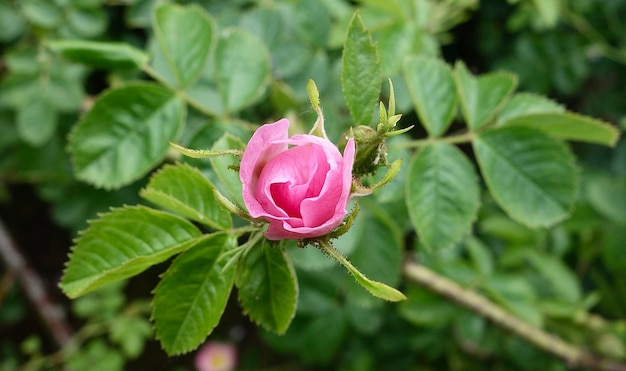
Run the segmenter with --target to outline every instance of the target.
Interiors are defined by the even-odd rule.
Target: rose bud
[[[271,240],[316,238],[327,234],[341,224],[345,215],[351,189],[355,147],[354,141],[350,139],[346,144],[343,157],[335,145],[326,138],[304,134],[288,137],[289,120],[283,119],[274,123],[261,126],[252,136],[243,155],[240,166],[240,178],[243,184],[243,197],[250,215],[255,218],[263,218],[269,222],[269,227],[264,236]]]

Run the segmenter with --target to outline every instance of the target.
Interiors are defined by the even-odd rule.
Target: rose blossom
[[[232,345],[227,343],[213,342],[209,342],[199,349],[195,358],[195,366],[197,371],[229,371],[234,370],[237,362],[237,353],[236,348]]]
[[[350,138],[345,148],[343,157],[336,146],[327,139],[311,135],[295,135],[289,138],[288,134],[289,120],[283,119],[274,123],[261,126],[252,136],[242,157],[240,168],[240,178],[243,184],[243,198],[251,216],[255,218],[261,217],[269,222],[269,227],[264,236],[271,240],[312,238],[322,236],[330,232],[340,224],[347,212],[346,208],[350,194],[355,150],[354,140]]]

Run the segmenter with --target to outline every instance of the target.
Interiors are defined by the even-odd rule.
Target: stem
[[[9,271],[15,274],[26,295],[35,308],[59,348],[63,348],[71,341],[72,333],[70,327],[65,320],[64,313],[61,306],[54,302],[47,291],[42,279],[39,276],[28,264],[26,260],[20,251],[18,246],[14,243],[3,222],[0,219],[0,254],[6,265]]]
[[[410,280],[458,304],[471,310],[533,344],[544,351],[553,355],[565,361],[569,367],[587,367],[600,370],[626,371],[626,364],[611,360],[600,358],[541,329],[531,325],[510,314],[486,298],[471,290],[462,287],[455,282],[413,262],[406,262],[404,266],[404,274]]]
[[[425,146],[430,144],[437,143],[443,143],[454,144],[471,142],[477,133],[471,132],[466,133],[440,138],[435,138],[433,137],[425,139],[420,140],[416,140],[405,143],[398,144],[399,147],[404,148],[416,148]]]

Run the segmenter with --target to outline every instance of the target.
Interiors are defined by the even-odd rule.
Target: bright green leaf
[[[162,160],[169,147],[168,141],[173,140],[182,128],[185,109],[183,101],[172,92],[159,86],[150,84],[135,84],[108,91],[97,99],[93,107],[76,125],[70,137],[69,147],[72,157],[77,178],[107,188],[115,188],[129,183],[141,177]]]
[[[523,126],[538,129],[553,137],[560,139],[571,140],[595,143],[610,146],[615,146],[619,137],[619,130],[615,127],[607,123],[588,117],[569,112],[561,113],[537,113],[514,117],[502,123],[502,126]]]
[[[194,349],[201,344],[219,322],[228,300],[233,285],[235,274],[235,265],[223,270],[225,262],[219,255],[224,251],[234,247],[235,241],[232,237],[224,234],[216,234],[211,236],[179,256],[172,264],[163,276],[154,293],[153,311],[152,316],[155,322],[157,337],[168,354],[175,355],[186,353]]]
[[[210,158],[210,162],[221,183],[225,189],[227,194],[232,198],[239,207],[245,208],[245,204],[243,200],[242,191],[242,185],[238,171],[234,170],[231,166],[239,166],[238,162],[233,161],[232,156],[224,156]],[[227,133],[215,142],[212,148],[213,151],[230,150],[237,149],[241,150],[245,149],[245,144],[238,138],[228,133]]]
[[[543,96],[530,93],[515,93],[512,97],[506,104],[498,114],[497,123],[499,125],[514,118],[531,114],[544,113],[561,113],[565,112],[565,108],[560,104],[553,101]]]
[[[474,148],[482,173],[491,192],[498,204],[515,220],[532,227],[549,226],[567,217],[573,207],[576,198],[579,180],[578,172],[572,155],[564,144],[537,130],[521,127],[506,127],[485,132],[474,140]]]
[[[410,166],[406,186],[406,199],[410,217],[422,242],[428,247],[434,249],[446,248],[457,242],[465,235],[469,233],[471,226],[477,215],[479,204],[479,189],[477,177],[472,164],[461,151],[452,145],[443,143],[439,143],[424,147],[416,156]]]
[[[380,95],[382,78],[381,73],[381,68],[376,45],[371,40],[370,35],[364,25],[358,11],[353,16],[348,27],[348,32],[343,51],[341,80],[344,97],[355,125],[367,125],[371,123]]]
[[[233,113],[254,103],[262,97],[269,83],[270,77],[270,61],[269,52],[263,43],[255,36],[246,31],[240,30],[231,30],[221,37],[217,45],[215,53],[215,73],[217,88],[221,98],[224,113]]]
[[[63,291],[71,298],[80,296],[110,283],[133,276],[158,263],[192,246],[201,232],[189,222],[174,215],[140,206],[115,209],[90,222],[90,227],[76,240],[60,285]]]
[[[232,224],[229,212],[223,209],[216,199],[215,194],[215,188],[198,169],[186,164],[179,164],[175,165],[167,165],[152,176],[147,186],[140,192],[141,196],[159,206],[201,223],[208,225],[213,228],[221,230],[230,228]]]
[[[37,99],[30,102],[26,105],[18,110],[16,119],[18,132],[21,138],[32,145],[37,146],[42,145],[51,138],[55,131],[58,117],[53,107],[45,99]]]
[[[468,126],[473,132],[489,122],[497,111],[504,105],[515,88],[517,84],[517,77],[511,74],[500,72],[491,73],[477,77],[473,76],[462,62],[456,64],[454,73],[456,84],[462,111]]]
[[[84,63],[92,66],[104,68],[140,68],[146,64],[149,58],[147,54],[140,50],[126,43],[108,42],[99,42],[80,40],[55,40],[48,43],[51,49],[74,61]]]
[[[168,64],[180,87],[186,87],[192,84],[204,68],[214,43],[215,26],[212,18],[201,8],[195,5],[184,7],[174,4],[164,3],[156,8],[153,22],[153,26],[160,45]]]
[[[404,68],[404,78],[406,82],[416,111],[422,124],[432,137],[439,137],[444,133],[452,121],[456,111],[456,94],[453,74],[448,65],[438,59],[422,57],[411,57],[405,61]]]
[[[239,264],[236,278],[239,300],[245,313],[255,322],[266,329],[280,334],[285,332],[295,314],[298,294],[298,287],[294,269],[284,250],[280,247],[272,246],[267,240],[263,240],[262,244],[252,247]]]
[[[481,241],[475,237],[471,237],[466,241],[465,245],[472,261],[476,269],[480,274],[484,276],[488,276],[492,274],[494,270],[494,258],[492,253],[486,245]]]

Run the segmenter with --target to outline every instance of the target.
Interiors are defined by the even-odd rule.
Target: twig
[[[404,274],[408,279],[473,311],[491,321],[497,325],[510,331],[545,351],[554,355],[566,362],[569,367],[587,367],[599,370],[616,371],[626,371],[626,365],[617,361],[601,358],[540,329],[529,324],[510,314],[484,297],[471,290],[462,287],[453,281],[434,272],[425,267],[412,262],[407,262],[404,266]]]
[[[3,222],[0,219],[0,255],[4,261],[9,271],[12,271],[16,276],[28,298],[32,303],[57,344],[61,349],[70,342],[73,333],[65,320],[64,313],[60,305],[54,303],[48,293],[42,280],[35,271],[30,268],[18,247],[11,238]]]

